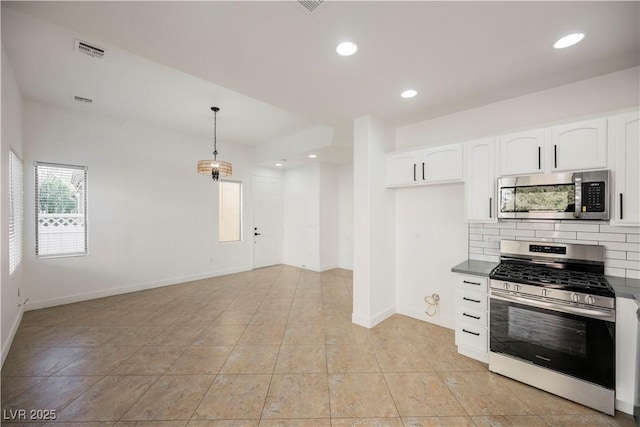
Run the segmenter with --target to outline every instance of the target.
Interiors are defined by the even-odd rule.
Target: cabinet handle
[[[492,218],[492,197],[490,197],[489,200],[489,218]]]
[[[476,316],[465,313],[463,313],[463,316],[469,317],[477,320],[480,320],[481,317],[480,316]]]
[[[422,165],[422,179],[425,180],[425,162],[423,162]]]
[[[416,181],[416,166],[417,166],[414,162],[413,169],[413,180]]]
[[[620,218],[622,221],[623,217],[623,194],[621,193],[619,194],[620,212]]]
[[[482,301],[478,300],[472,299],[465,297],[463,297],[463,300],[472,302],[476,303],[480,303]]]
[[[469,331],[465,329],[462,329],[463,332],[476,336],[479,336],[480,334],[480,333]]]
[[[541,148],[539,145],[538,150],[538,168],[540,171],[541,167]]]
[[[463,280],[463,283],[468,284],[470,284],[479,286],[482,284],[477,282],[472,282],[465,280]]]
[[[557,168],[557,146],[558,145],[554,144],[554,168]]]

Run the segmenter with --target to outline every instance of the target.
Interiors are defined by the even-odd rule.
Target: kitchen
[[[354,223],[353,238],[354,301],[353,320],[356,324],[372,327],[394,313],[400,313],[453,329],[455,324],[454,288],[450,269],[465,259],[482,259],[488,256],[497,261],[499,242],[489,236],[515,236],[518,231],[507,226],[495,228],[476,222],[467,223],[465,211],[465,185],[462,181],[389,191],[385,186],[384,166],[386,153],[398,150],[409,150],[425,146],[434,147],[562,124],[620,113],[637,105],[637,66],[526,94],[522,94],[471,107],[413,124],[389,125],[373,116],[360,117],[354,121],[353,214],[358,220]],[[434,293],[440,294],[439,312],[431,319],[425,315],[424,297]],[[40,118],[52,113],[45,108],[30,106],[30,118]],[[535,234],[537,230],[521,230],[525,234]],[[477,235],[482,235],[481,240],[469,240]],[[480,234],[477,229],[489,230]]]

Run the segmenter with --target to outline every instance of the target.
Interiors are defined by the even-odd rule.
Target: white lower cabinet
[[[489,311],[488,278],[484,277],[456,274],[456,306],[455,329],[455,341],[459,353],[488,364],[489,337],[488,332],[489,321],[488,316]]]
[[[616,405],[616,409],[629,414],[633,413],[635,394],[635,380],[640,374],[640,372],[636,372],[636,361],[640,356],[636,354],[637,350],[637,344],[636,342],[638,334],[637,329],[638,321],[636,315],[636,311],[638,307],[635,301],[629,298],[616,298]]]

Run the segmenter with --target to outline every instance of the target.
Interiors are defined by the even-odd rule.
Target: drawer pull
[[[465,313],[463,313],[463,316],[469,317],[477,320],[480,320],[481,317],[480,316],[476,316]]]
[[[476,336],[479,336],[480,334],[480,333],[469,331],[465,329],[462,329],[463,332]]]
[[[468,284],[480,286],[481,284],[482,283],[467,281],[468,280],[463,280],[463,283]]]
[[[479,300],[472,299],[465,297],[463,297],[463,300],[472,302],[477,303],[481,303],[481,301]]]

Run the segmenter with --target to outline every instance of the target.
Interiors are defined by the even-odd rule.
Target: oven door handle
[[[578,315],[611,322],[615,322],[615,311],[606,309],[589,309],[568,305],[558,304],[551,302],[537,300],[500,292],[492,289],[491,292],[491,298],[508,302],[515,302],[530,306],[557,311],[567,313]]]

